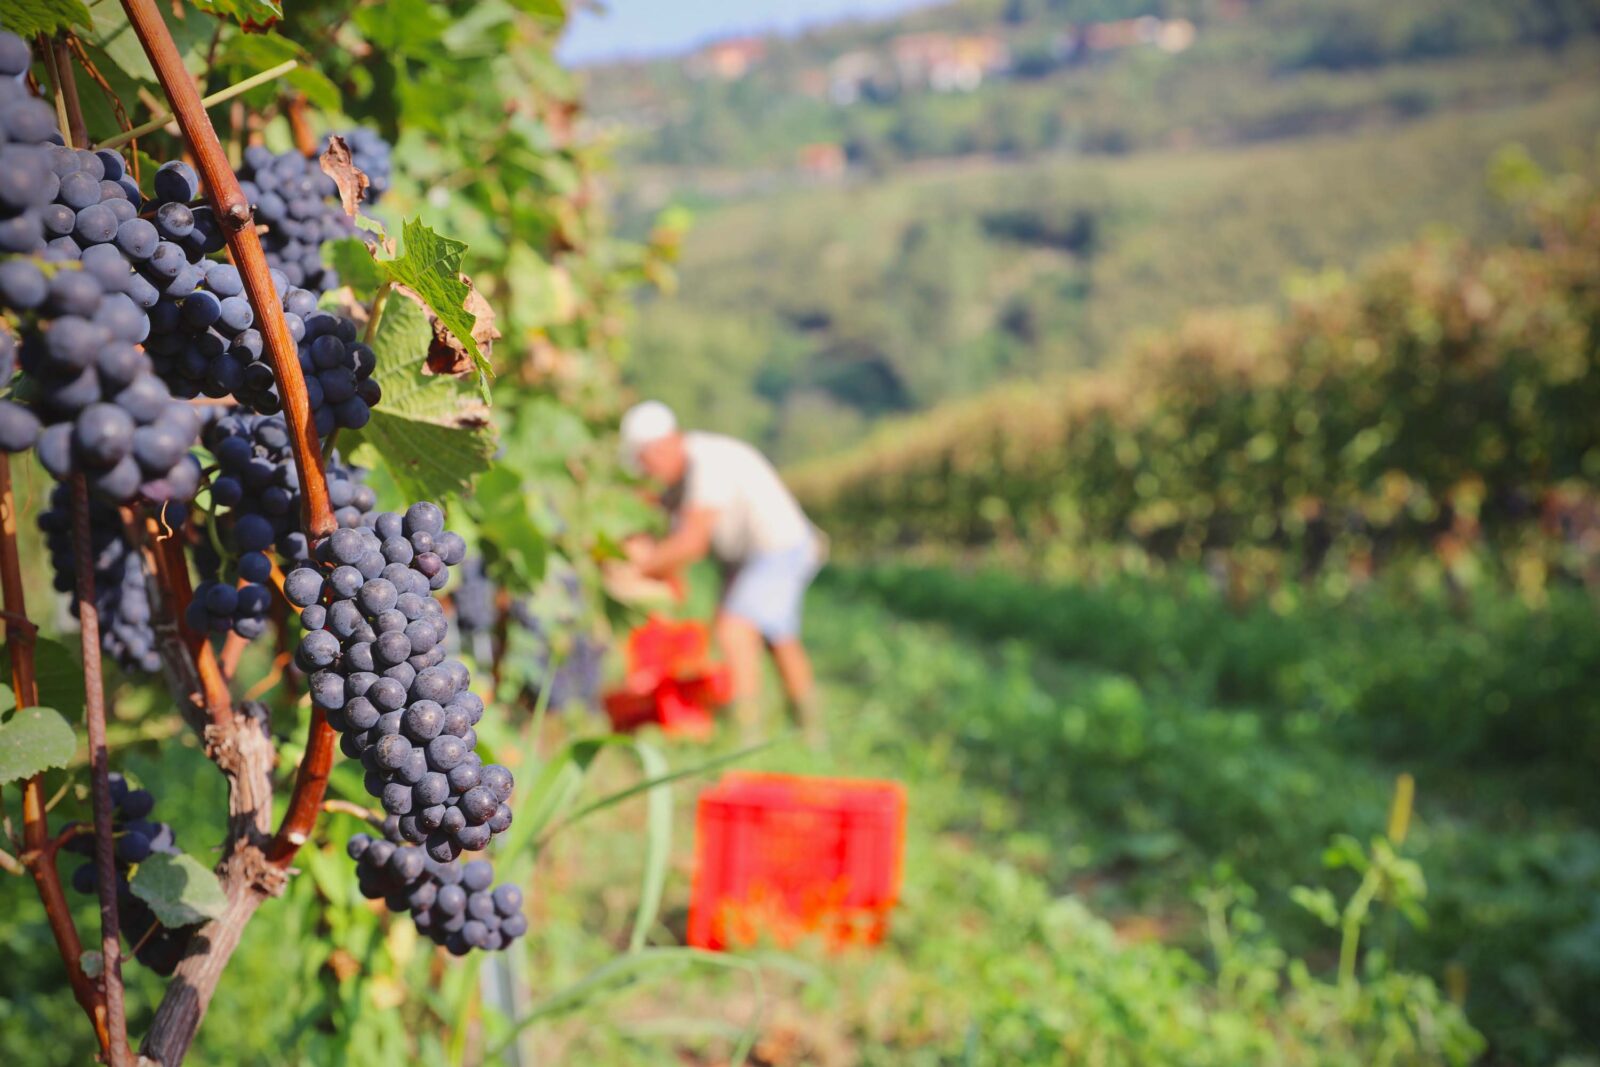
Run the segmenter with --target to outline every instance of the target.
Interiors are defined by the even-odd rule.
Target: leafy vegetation
[[[1284,304],[1284,279],[1299,273],[1349,269],[1434,225],[1482,243],[1523,234],[1480,181],[1498,149],[1515,142],[1553,170],[1592,148],[1599,126],[1592,19],[1562,5],[1271,2],[1252,4],[956,3],[763,45],[766,52],[737,79],[692,74],[696,59],[592,69],[587,81],[627,163],[613,179],[620,216],[639,232],[668,203],[696,211],[674,298],[645,304],[627,377],[642,392],[669,400],[691,423],[751,437],[784,462],[824,454],[866,435],[878,421],[970,395],[1001,381],[1038,379],[1111,362],[1143,332],[1173,327],[1201,308]],[[904,91],[837,105],[801,93],[805,73],[929,38],[1003,40],[1014,64],[970,92]],[[1108,48],[1031,69],[1026,59],[1093,23],[1145,14],[1196,21],[1194,46],[1174,55],[1148,45]],[[803,170],[798,154],[805,144],[841,145],[844,172]]]
[[[594,109],[619,127],[623,161],[685,170],[689,177],[719,168],[792,168],[806,143],[837,143],[857,165],[885,171],[922,159],[982,154],[1025,155],[1061,151],[1119,154],[1187,143],[1232,144],[1411,118],[1490,97],[1509,100],[1549,90],[1565,63],[1580,63],[1600,24],[1583,6],[1556,2],[1509,6],[1486,0],[1387,4],[1372,0],[1262,0],[1233,4],[1167,0],[958,0],[875,21],[824,28],[789,39],[767,38],[747,65],[720,74],[676,58],[600,66],[588,72]],[[941,33],[966,41],[982,83],[930,84],[923,68],[944,54],[914,37]],[[1133,27],[1137,18],[1183,21],[1177,40],[1161,48],[1159,30]]]
[[[1302,567],[1333,565],[1346,587],[1378,562],[1412,546],[1434,551],[1451,579],[1470,582],[1474,566],[1496,568],[1537,588],[1547,572],[1588,573],[1579,512],[1600,455],[1590,429],[1595,369],[1596,196],[1592,184],[1576,177],[1541,184],[1523,156],[1504,157],[1500,174],[1527,197],[1539,244],[1475,250],[1457,241],[1426,241],[1379,260],[1354,281],[1331,275],[1307,282],[1280,321],[1249,315],[1199,316],[1174,335],[1152,341],[1125,364],[1044,388],[1018,387],[884,431],[855,452],[796,472],[795,485],[811,512],[840,539],[859,545],[1020,543],[1058,558],[1106,545],[1132,545],[1154,556],[1198,560],[1211,551],[1287,550]]]

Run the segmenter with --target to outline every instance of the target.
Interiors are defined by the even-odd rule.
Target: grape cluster
[[[36,446],[41,463],[57,478],[83,472],[99,495],[120,504],[140,494],[157,501],[189,498],[197,488],[199,471],[187,454],[199,427],[193,415],[180,414],[139,346],[150,333],[146,310],[162,297],[145,268],[153,257],[186,259],[183,247],[166,248],[154,224],[137,216],[142,196],[115,152],[66,148],[49,106],[31,97],[10,68],[28,66],[28,46],[13,35],[0,33],[0,108],[0,110],[0,251],[25,254],[0,264],[0,311],[10,312],[22,326],[20,350],[9,336],[0,345],[0,376],[9,381],[15,360],[31,378],[25,402],[0,401],[0,445],[13,452]],[[173,182],[157,175],[158,188]]]
[[[409,911],[419,930],[454,954],[463,955],[472,949],[498,950],[508,946],[528,929],[520,889],[509,883],[491,888],[495,872],[487,859],[439,861],[390,830],[383,839],[360,833],[351,838],[346,851],[357,862],[358,888],[367,899],[383,899],[392,912]]]
[[[27,68],[30,57],[27,45],[17,36],[0,31],[0,253],[40,253],[48,247],[64,258],[76,258],[81,247],[114,241],[121,225],[136,215],[140,196],[138,188],[123,172],[121,159],[115,152],[78,151],[65,147],[52,109],[43,101],[33,98],[12,67]]]
[[[218,463],[211,485],[213,503],[232,509],[234,547],[241,553],[264,552],[273,547],[284,557],[296,562],[308,559],[307,541],[297,525],[302,501],[286,423],[281,415],[264,416],[232,411],[207,427],[202,438]],[[363,469],[344,466],[333,456],[326,465],[327,488],[335,519],[343,529],[360,527],[377,504],[374,490],[362,483]]]
[[[464,639],[492,632],[498,619],[497,600],[497,587],[487,574],[484,559],[480,556],[470,556],[460,567],[460,579],[452,595],[452,601],[459,629]]]
[[[530,700],[539,701],[542,689],[549,688],[547,706],[554,711],[569,707],[593,707],[598,704],[607,645],[579,627],[582,604],[577,576],[569,572],[547,578],[542,601],[557,605],[548,618],[538,610],[535,597],[519,597],[510,602],[510,617],[517,630],[508,635],[508,644],[527,680],[523,691]],[[498,589],[487,574],[482,557],[469,557],[461,567],[461,578],[452,595],[452,604],[463,643],[480,657],[493,650],[499,616],[497,601]],[[564,654],[557,655],[557,645],[563,641]]]
[[[179,854],[172,828],[168,824],[149,822],[155,798],[145,789],[131,789],[122,775],[113,771],[110,775],[117,875],[117,904],[122,934],[137,948],[135,959],[161,976],[171,975],[181,959],[194,927],[162,928],[150,907],[132,893],[128,872],[155,853]],[[98,872],[93,860],[94,838],[82,832],[65,843],[65,850],[88,858],[74,870],[71,880],[74,889],[87,895],[98,892]]]
[[[258,414],[273,415],[283,410],[277,377],[243,291],[242,279],[231,264],[211,263],[191,279],[196,283],[178,298],[164,297],[150,312],[150,338],[147,345],[158,371],[176,396],[231,397]],[[283,271],[275,269],[270,273],[291,335],[295,339],[316,430],[325,437],[336,428],[359,429],[369,421],[371,409],[381,399],[381,386],[371,377],[377,362],[372,350],[357,340],[357,329],[351,320],[317,309],[315,293],[293,286]]]
[[[374,131],[363,127],[356,127],[339,134],[350,150],[353,164],[367,176],[369,182],[364,198],[367,203],[376,204],[389,188],[392,170],[392,146]],[[329,142],[326,138],[319,148],[319,152],[326,152]]]
[[[275,155],[263,145],[252,145],[245,150],[239,176],[242,191],[254,208],[256,219],[268,227],[262,241],[270,265],[284,273],[292,284],[320,293],[339,287],[337,273],[322,262],[322,244],[356,234],[355,226],[339,205],[337,185],[321,169],[319,162],[294,152]]]
[[[262,416],[235,410],[219,417],[204,429],[203,440],[215,457],[217,468],[210,487],[214,505],[228,509],[227,515],[212,515],[219,536],[234,552],[232,568],[226,568],[207,540],[197,547],[196,562],[206,579],[197,586],[185,620],[193,630],[236,633],[251,640],[265,631],[271,600],[272,551],[295,563],[308,559],[307,539],[297,526],[301,505],[297,470],[293,463],[287,427],[282,415]],[[348,468],[331,457],[326,468],[328,492],[341,528],[358,528],[377,503],[374,491],[361,482],[361,468]]]
[[[448,582],[448,568],[465,558],[465,545],[459,535],[444,530],[442,511],[432,503],[417,503],[404,512],[369,515],[370,524],[336,531],[314,549],[313,562],[291,571],[284,582],[287,599],[301,609],[305,633],[296,651],[297,666],[308,672],[311,697],[341,736],[341,750],[364,763],[366,788],[397,820],[397,831],[404,841],[424,845],[428,857],[442,863],[486,846],[492,836],[510,826],[513,777],[505,767],[484,764],[474,750],[484,703],[469,690],[470,674],[462,662],[446,657],[444,642],[448,629],[441,604],[432,594]]]
[[[95,602],[99,615],[101,649],[125,671],[155,673],[162,667],[151,625],[152,607],[138,552],[128,543],[116,508],[91,498],[90,509],[91,548],[94,561]],[[54,574],[54,589],[72,597],[75,592],[75,560],[70,511],[70,491],[66,485],[55,486],[48,507],[40,512],[36,523],[44,535]],[[72,612],[78,614],[78,605],[74,595]]]
[[[34,446],[41,464],[59,480],[81,471],[96,494],[113,503],[125,503],[140,495],[157,502],[190,499],[198,487],[200,470],[189,450],[199,432],[199,416],[187,405],[175,402],[137,346],[147,325],[146,317],[124,294],[110,290],[90,265],[51,264],[29,256],[0,263],[0,308],[27,316],[17,360],[29,377],[32,391],[24,405],[8,400],[0,410],[0,437],[9,451]],[[126,278],[127,263],[113,250]]]

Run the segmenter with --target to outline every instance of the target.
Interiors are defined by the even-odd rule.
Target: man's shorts
[[[814,540],[809,540],[791,549],[756,556],[737,567],[730,575],[721,606],[723,612],[750,622],[770,644],[799,637],[804,594],[819,568],[819,547]]]

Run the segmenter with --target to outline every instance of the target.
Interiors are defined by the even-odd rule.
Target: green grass
[[[733,970],[672,953],[616,965],[634,924],[647,819],[643,797],[597,814],[541,852],[528,890],[534,927],[517,963],[519,1011],[583,993],[529,1028],[529,1047],[543,1064],[720,1063],[754,1032],[759,1063],[837,1065],[1332,1065],[1468,1063],[1483,1049],[1446,996],[1458,993],[1498,1064],[1589,1063],[1597,978],[1593,902],[1600,889],[1600,840],[1590,795],[1560,787],[1580,753],[1448,752],[1436,742],[1476,723],[1473,693],[1502,691],[1506,720],[1536,720],[1565,700],[1575,725],[1596,713],[1581,686],[1563,698],[1556,675],[1592,676],[1593,642],[1582,601],[1559,594],[1543,614],[1487,592],[1466,612],[1394,587],[1371,588],[1362,601],[1305,600],[1235,612],[1196,582],[1149,578],[1105,586],[1061,585],[935,570],[834,570],[811,597],[807,626],[831,727],[826,754],[787,743],[753,761],[774,770],[899,778],[910,793],[904,900],[882,949],[834,956],[808,944],[781,956],[757,951]],[[456,964],[435,970],[403,922],[356,900],[341,846],[353,825],[331,818],[326,847],[307,851],[289,898],[263,907],[219,992],[195,1062],[349,1064],[440,1061],[457,1040],[473,1058],[507,1032],[499,1012],[468,1005],[477,973]],[[1396,773],[1417,773],[1417,809],[1400,854],[1425,873],[1427,925],[1413,926],[1383,897],[1363,930],[1356,986],[1336,986],[1339,936],[1289,900],[1294,886],[1325,887],[1337,907],[1357,889],[1357,873],[1324,866],[1324,847],[1345,832],[1363,846],[1384,833]],[[19,961],[0,982],[0,1060],[30,1067],[81,1060],[83,1035],[25,882],[0,884],[1,929]],[[162,798],[187,848],[203,855],[211,832],[199,819],[220,783],[194,749],[178,747],[157,766],[134,749],[118,763],[166,782],[191,772],[205,789]],[[690,881],[693,799],[704,781],[676,782],[673,863],[651,945],[672,946],[683,936]],[[725,735],[711,746],[667,744],[675,769],[735,748]],[[599,791],[628,786],[638,775],[624,759],[597,765]],[[485,722],[497,756],[515,756],[516,720]],[[157,983],[140,977],[130,1011],[141,1026]],[[559,719],[551,739],[594,723]]]

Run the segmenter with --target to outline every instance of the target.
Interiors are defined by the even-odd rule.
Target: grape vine
[[[334,434],[362,432],[384,400],[376,345],[385,282],[368,309],[344,292],[326,246],[362,233],[347,212],[350,196],[313,155],[273,151],[252,133],[235,174],[165,24],[151,0],[122,3],[182,134],[184,152],[154,163],[146,146],[93,150],[77,93],[74,57],[110,92],[65,24],[30,42],[0,30],[0,463],[10,516],[10,458],[29,454],[56,483],[38,515],[56,585],[81,623],[94,827],[69,824],[52,836],[37,769],[23,786],[29,864],[73,986],[110,1064],[131,1062],[120,970],[123,951],[156,974],[173,977],[140,1051],[156,1063],[180,1062],[244,925],[263,900],[280,893],[322,807],[334,746],[362,764],[366,789],[387,814],[380,839],[358,834],[347,847],[362,894],[385,902],[451,954],[504,948],[528,930],[519,889],[495,884],[489,860],[471,857],[512,825],[512,772],[480,754],[476,729],[487,711],[456,648],[441,595],[469,548],[432,502],[381,512],[378,490],[332,449]],[[145,874],[183,856],[170,826],[152,821],[154,798],[109,769],[103,658],[126,674],[161,674],[229,786],[229,826],[209,903]],[[264,707],[233,698],[244,645],[286,640],[314,708],[283,823],[272,827],[274,745]],[[352,162],[368,206],[391,188],[391,146],[378,134],[358,126],[327,136],[320,152]],[[101,973],[88,974],[54,866],[59,851],[84,856],[70,883],[101,902]],[[424,266],[407,275],[447,332],[472,319],[457,270]],[[6,528],[6,627],[16,678],[31,675],[31,627],[21,603],[14,528]],[[432,336],[399,357],[424,366]],[[38,706],[38,694],[18,683],[18,706]],[[383,241],[367,245],[381,264]]]

